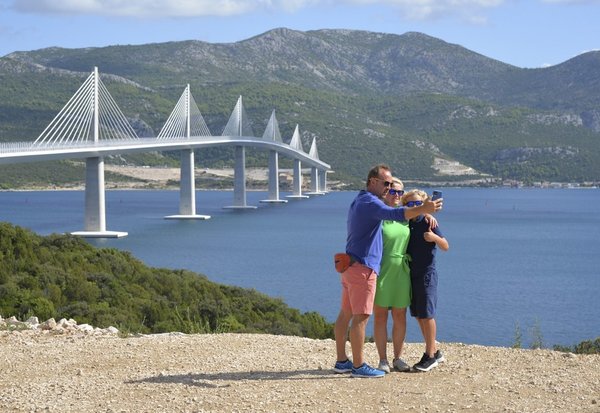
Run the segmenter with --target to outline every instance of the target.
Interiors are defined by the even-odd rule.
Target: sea
[[[438,251],[439,295],[437,320],[439,341],[509,347],[518,344],[525,348],[541,342],[544,347],[569,346],[600,337],[600,189],[454,188],[444,188],[444,208],[437,216],[440,228],[450,244],[449,252]],[[340,278],[334,269],[333,255],[345,249],[347,209],[357,192],[333,192],[304,199],[291,199],[285,204],[263,204],[268,194],[259,191],[247,192],[247,203],[258,207],[251,210],[222,209],[233,202],[232,191],[198,191],[196,195],[197,213],[211,216],[210,220],[165,220],[164,216],[178,214],[179,192],[164,190],[116,190],[106,192],[107,230],[129,232],[128,237],[115,239],[87,239],[94,246],[115,248],[126,251],[150,266],[174,269],[185,269],[206,275],[213,282],[250,288],[280,299],[303,312],[316,311],[333,323],[338,313],[340,301]],[[84,191],[0,191],[0,219],[32,230],[42,235],[83,230]],[[409,316],[406,342],[423,342],[416,321]],[[371,323],[366,334],[372,335]]]

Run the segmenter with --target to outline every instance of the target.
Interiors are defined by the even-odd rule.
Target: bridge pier
[[[268,199],[262,200],[259,202],[264,203],[287,203],[287,200],[283,200],[279,198],[279,175],[278,156],[278,152],[272,149],[269,153],[269,163],[268,168],[269,172],[268,181]]]
[[[310,197],[306,195],[302,195],[302,180],[301,161],[298,159],[294,159],[293,172],[293,191],[292,195],[288,195],[287,198],[293,198],[297,199],[308,198]]]
[[[319,177],[320,175],[320,171],[315,167],[311,167],[311,192],[306,193],[309,195],[324,195],[324,192],[319,191],[320,183]]]
[[[256,209],[256,206],[249,206],[246,202],[246,185],[245,162],[245,147],[240,145],[235,146],[235,156],[234,179],[234,201],[233,205],[224,207],[226,209]]]
[[[85,206],[84,231],[78,231],[70,233],[76,236],[99,238],[117,238],[127,236],[127,232],[106,231],[105,204],[104,157],[93,157],[91,158],[86,158]]]
[[[174,215],[166,216],[165,219],[199,219],[203,220],[212,218],[208,215],[200,215],[196,214],[196,207],[195,198],[196,194],[195,187],[195,177],[194,168],[195,164],[194,159],[194,149],[185,149],[181,151],[180,192],[179,215]]]
[[[320,170],[319,179],[319,188],[322,193],[325,194],[328,192],[327,189],[327,171],[325,170]]]

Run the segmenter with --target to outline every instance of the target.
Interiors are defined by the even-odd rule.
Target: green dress
[[[380,274],[377,279],[377,285],[374,303],[381,307],[389,307],[404,308],[410,306],[411,294],[411,288],[410,269],[408,263],[409,258],[406,251],[410,236],[410,230],[407,222],[389,221],[384,221],[382,226],[383,246],[383,251]]]

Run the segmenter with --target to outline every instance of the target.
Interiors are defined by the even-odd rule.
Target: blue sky
[[[283,27],[302,31],[329,28],[355,29],[400,34],[410,31],[418,31],[467,48],[491,58],[520,67],[543,67],[560,63],[587,51],[600,50],[600,0],[0,0],[0,57],[15,51],[33,50],[53,46],[69,48],[98,47],[111,45],[140,44],[194,39],[214,43],[233,42],[249,38],[274,28]]]

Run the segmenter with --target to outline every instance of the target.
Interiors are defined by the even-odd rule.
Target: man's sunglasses
[[[404,190],[401,190],[389,189],[388,194],[389,194],[393,196],[397,196],[395,195],[402,196],[404,194]]]
[[[393,183],[394,182],[383,180],[385,179],[382,179],[374,177],[373,179],[375,179],[379,181],[383,181],[383,183],[386,188],[390,187]]]
[[[420,206],[423,205],[423,201],[408,201],[405,205],[405,206],[410,207]]]

